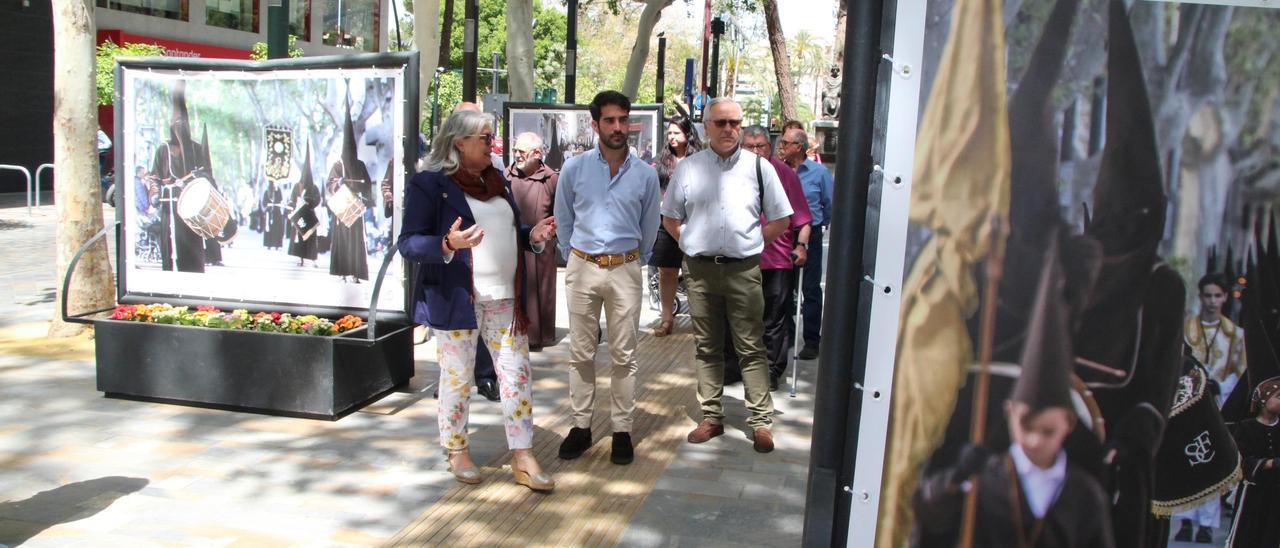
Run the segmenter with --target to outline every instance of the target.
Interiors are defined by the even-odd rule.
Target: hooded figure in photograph
[[[1073,357],[1069,312],[1056,235],[1052,236],[1039,282],[1020,361],[1021,371],[1004,409],[1011,442],[1006,450],[994,452],[982,443],[971,443],[962,449],[955,465],[925,478],[913,498],[919,532],[915,546],[955,546],[965,526],[963,509],[968,491],[976,489],[976,509],[972,524],[972,547],[1110,547],[1114,545],[1106,492],[1083,465],[1067,455],[1065,441],[1079,421],[1071,396]]]
[[[287,205],[284,201],[284,196],[283,192],[274,180],[268,179],[267,187],[264,191],[261,200],[265,211],[263,237],[263,246],[269,249],[280,249],[283,245],[286,218],[285,213]]]
[[[316,229],[319,221],[315,211],[320,201],[320,191],[313,181],[311,162],[311,151],[309,143],[300,180],[294,185],[290,195],[289,202],[292,211],[289,218],[289,242],[288,254],[299,258],[299,266],[303,265],[303,260],[317,260],[317,240]]]
[[[207,165],[203,165],[207,156],[204,145],[194,142],[191,134],[185,96],[185,82],[178,81],[172,92],[172,110],[169,139],[156,149],[151,171],[153,179],[160,184],[159,202],[162,237],[160,243],[162,270],[204,273],[205,259],[205,240],[178,217],[177,207],[179,199],[185,186],[195,178],[204,178],[216,186]]]
[[[363,216],[365,209],[373,206],[372,181],[366,166],[357,156],[356,136],[350,113],[350,102],[348,98],[345,108],[343,146],[341,159],[332,165],[326,180],[327,205],[332,213],[330,274],[351,279],[356,282],[369,279]]]

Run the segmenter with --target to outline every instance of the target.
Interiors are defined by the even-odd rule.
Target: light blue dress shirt
[[[797,167],[796,172],[801,182],[806,200],[810,207],[812,215],[811,225],[827,226],[831,220],[831,212],[833,193],[833,178],[829,170],[821,164],[807,158],[802,164]]]
[[[566,160],[560,171],[554,205],[559,251],[567,260],[570,246],[591,255],[624,253],[639,248],[643,262],[648,262],[660,222],[659,211],[661,196],[656,169],[630,154],[612,178],[608,163],[598,147]]]

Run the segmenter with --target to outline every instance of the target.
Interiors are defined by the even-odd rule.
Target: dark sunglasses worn
[[[727,126],[735,129],[741,127],[742,119],[717,119],[710,122],[717,127],[722,129]]]

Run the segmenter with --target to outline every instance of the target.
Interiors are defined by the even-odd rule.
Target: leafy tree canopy
[[[97,46],[95,65],[95,80],[97,100],[99,105],[105,106],[114,104],[113,98],[115,85],[114,74],[115,58],[122,56],[164,56],[165,48],[156,44],[134,43],[125,43],[122,47],[109,40]]]

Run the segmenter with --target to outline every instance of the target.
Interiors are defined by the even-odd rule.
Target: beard
[[[627,144],[626,133],[617,132],[606,136],[602,135],[600,139],[602,145],[614,150],[626,148]]]

